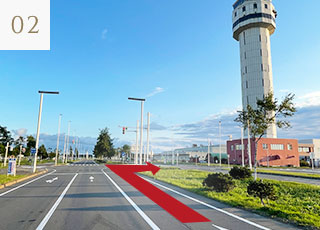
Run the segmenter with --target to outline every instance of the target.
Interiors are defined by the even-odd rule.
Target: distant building
[[[309,163],[312,158],[315,166],[318,167],[320,166],[320,139],[307,139],[305,140],[299,140],[299,150],[300,158],[306,157],[304,159],[305,161],[306,159]]]
[[[257,161],[259,166],[289,166],[300,167],[298,145],[298,140],[294,139],[285,139],[265,138],[261,138],[257,146]],[[242,165],[242,152],[241,139],[237,139],[239,140],[227,141],[227,152],[230,158],[230,164]],[[243,142],[244,148],[244,159],[245,165],[249,165],[248,144],[248,140],[244,138]],[[252,138],[251,141],[251,157],[252,165],[254,165],[254,160],[255,144]]]

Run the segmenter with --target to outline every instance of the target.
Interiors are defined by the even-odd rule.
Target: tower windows
[[[234,15],[234,17],[237,17],[237,12],[235,12]]]
[[[265,4],[265,9],[268,9],[268,4]]]
[[[263,71],[263,64],[261,64],[261,71]]]
[[[245,66],[245,72],[247,75],[247,66]]]
[[[243,32],[244,44],[245,46],[246,44],[246,39],[245,32]]]
[[[262,79],[262,85],[264,88],[264,79]]]
[[[257,9],[257,3],[254,3],[254,9]]]
[[[248,90],[248,81],[246,81],[246,87]]]
[[[247,59],[247,56],[245,51],[244,54],[245,59]]]
[[[247,11],[246,10],[246,6],[243,6],[242,9],[243,12]]]
[[[247,95],[247,104],[249,104],[249,97]]]
[[[262,56],[262,49],[260,49],[260,56]]]
[[[259,40],[261,43],[261,33],[259,36]]]

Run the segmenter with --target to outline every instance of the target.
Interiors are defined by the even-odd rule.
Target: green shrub
[[[308,162],[304,160],[300,160],[300,167],[308,167],[309,166]]]
[[[266,182],[261,181],[263,180],[258,180],[256,181],[251,181],[247,187],[247,193],[252,196],[260,198],[261,204],[263,204],[265,206],[263,199],[267,199],[267,203],[269,198],[271,200],[276,200],[275,191],[273,184]]]
[[[250,169],[246,167],[242,167],[234,166],[230,171],[229,173],[232,178],[237,179],[243,179],[250,178],[252,177],[252,173]]]
[[[202,184],[207,187],[217,192],[227,192],[232,189],[234,188],[235,184],[231,176],[221,173],[216,173],[212,174],[209,174],[204,180]]]

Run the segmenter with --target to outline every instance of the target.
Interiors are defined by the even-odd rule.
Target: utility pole
[[[242,159],[242,167],[246,166],[245,165],[244,158],[244,152],[243,137],[243,127],[241,127],[241,145]]]
[[[219,121],[219,153],[220,157],[219,155],[220,159],[220,168],[221,166],[221,121]]]
[[[149,154],[150,142],[149,144],[150,138],[150,112],[148,112],[147,115],[147,162],[149,162]]]
[[[70,125],[71,121],[68,121],[68,131],[67,138],[66,153],[66,164],[68,161],[68,155],[70,154],[69,149],[69,139],[70,129]]]
[[[42,110],[43,98],[43,94],[59,94],[59,92],[40,91],[39,90],[40,96],[40,104],[39,108],[38,123],[37,129],[36,142],[36,150],[34,159],[33,172],[34,173],[36,172],[37,158],[38,152],[39,140],[40,130],[41,120]]]
[[[18,166],[20,166],[22,154],[21,155],[22,151],[22,144],[20,144],[19,158],[18,162]]]
[[[135,151],[134,162],[137,166],[138,162],[138,143],[139,129],[139,120],[137,120],[136,135],[136,142]]]
[[[178,167],[179,164],[179,153],[177,151],[177,158],[176,163]]]
[[[64,135],[65,139],[64,137],[64,143],[63,158],[62,162],[64,165],[66,157],[66,151],[65,153],[66,149],[66,146],[67,136],[65,133]]]
[[[5,154],[4,165],[5,167],[7,165],[7,161],[9,146],[9,142],[7,142]]]
[[[247,120],[248,132],[248,150],[249,164],[250,170],[252,170],[252,166],[251,155],[251,150],[250,135],[250,125],[249,120]]]
[[[59,115],[58,130],[57,143],[56,150],[55,165],[56,166],[58,165],[58,161],[59,149],[59,142],[60,134],[61,120],[62,114]]]
[[[174,165],[174,149],[172,152],[172,165]]]
[[[141,118],[140,123],[141,121],[140,134],[140,155],[139,153],[140,157],[140,165],[142,165],[142,159],[143,143],[143,112],[145,99],[137,98],[128,98],[128,100],[133,100],[142,102],[141,103]]]
[[[208,166],[210,166],[210,142],[208,137],[208,157],[207,158],[208,162]]]

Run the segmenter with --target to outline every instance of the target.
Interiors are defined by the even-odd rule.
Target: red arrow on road
[[[181,222],[183,223],[206,222],[210,222],[210,220],[200,214],[179,201],[169,195],[153,185],[143,179],[134,173],[140,172],[151,171],[155,175],[160,169],[160,168],[148,162],[147,165],[106,165],[107,167],[142,193],[165,210]]]

